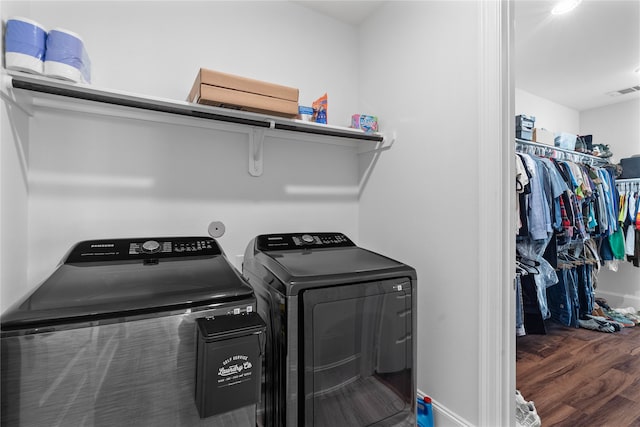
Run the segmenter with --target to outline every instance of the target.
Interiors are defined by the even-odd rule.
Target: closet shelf
[[[249,174],[259,176],[262,172],[262,154],[264,136],[273,136],[307,142],[336,144],[357,147],[358,152],[365,152],[383,150],[390,147],[382,133],[366,133],[359,129],[327,125],[237,110],[216,107],[114,90],[103,89],[90,85],[78,84],[20,72],[4,70],[4,81],[2,87],[2,97],[31,116],[33,108],[60,109],[69,111],[86,112],[108,116],[209,128],[248,133],[250,146],[249,163]]]
[[[528,147],[536,153],[541,152],[541,155],[543,155],[570,161],[588,164],[594,166],[601,166],[609,163],[608,159],[577,152],[572,150],[565,149],[531,141],[516,138],[515,141],[517,151],[528,151],[523,147]]]

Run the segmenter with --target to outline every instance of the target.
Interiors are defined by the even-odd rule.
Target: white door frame
[[[515,423],[515,301],[514,278],[515,236],[514,107],[514,82],[512,66],[513,52],[513,0],[479,0],[480,13],[479,70],[479,143],[478,167],[479,197],[478,228],[480,247],[479,256],[479,389],[479,426],[509,426]]]

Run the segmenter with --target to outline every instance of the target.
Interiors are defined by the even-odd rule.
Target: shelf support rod
[[[379,152],[388,150],[392,147],[396,140],[396,133],[397,132],[393,131],[391,136],[385,135],[382,141],[377,144],[375,148],[367,149],[361,149],[357,151],[358,156],[359,155],[372,152]]]

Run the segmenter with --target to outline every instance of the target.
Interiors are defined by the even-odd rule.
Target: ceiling
[[[556,0],[515,0],[515,75],[517,87],[530,93],[580,111],[629,100],[633,98],[640,98],[640,91],[634,91],[620,96],[617,91],[640,85],[640,74],[634,72],[640,65],[640,0],[584,0],[576,9],[565,15],[553,16],[549,13]],[[610,96],[610,92],[616,92],[616,96]]]
[[[580,111],[625,101],[640,97],[640,91],[633,90],[625,95],[617,92],[640,85],[640,74],[633,71],[640,67],[640,0],[585,0],[573,11],[566,15],[552,16],[550,11],[557,0],[514,0],[515,26],[515,53],[513,62],[517,88],[573,109]],[[385,2],[381,1],[294,1],[299,4],[352,25],[358,25]]]
[[[311,9],[351,25],[357,26],[386,1],[370,0],[296,0],[290,0],[293,2]]]

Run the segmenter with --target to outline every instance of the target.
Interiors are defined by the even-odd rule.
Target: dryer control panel
[[[258,236],[256,240],[257,249],[261,251],[291,250],[300,249],[328,248],[345,247],[353,247],[355,245],[348,237],[341,233],[289,233],[285,234],[271,234]]]
[[[209,237],[153,237],[149,238],[121,239],[83,241],[74,246],[65,259],[65,263],[100,262],[133,260],[145,260],[149,259],[202,256],[213,256],[221,254],[221,250],[216,241]]]

